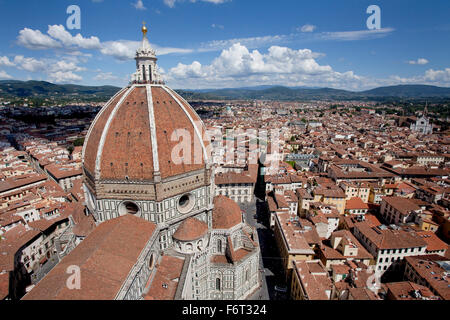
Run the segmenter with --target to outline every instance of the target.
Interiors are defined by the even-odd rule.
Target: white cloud
[[[219,51],[228,48],[234,44],[239,43],[250,49],[254,49],[272,45],[278,45],[287,44],[292,42],[315,41],[333,41],[338,40],[351,41],[362,40],[385,37],[395,30],[392,28],[384,28],[377,30],[363,30],[355,31],[333,32],[329,32],[313,33],[316,27],[308,24],[298,28],[296,33],[276,35],[272,35],[255,37],[239,38],[223,40],[215,40],[204,43],[203,42],[197,50],[199,52]]]
[[[140,41],[117,40],[119,41],[109,41],[102,43],[102,47],[100,50],[101,53],[105,55],[112,56],[117,59],[123,61],[132,59],[134,56],[136,51],[140,44]]]
[[[58,61],[55,63],[51,63],[49,67],[49,71],[52,72],[56,72],[60,71],[64,72],[71,71],[78,72],[87,70],[86,69],[86,68],[78,66],[75,62],[71,61]]]
[[[14,61],[14,62],[18,69],[23,70],[30,72],[42,72],[46,70],[47,69],[47,65],[44,61],[38,60],[34,58],[29,57],[25,57],[21,55],[17,56],[15,56]]]
[[[92,36],[89,38],[84,38],[79,32],[76,36],[72,36],[68,31],[66,31],[64,26],[60,25],[53,25],[48,27],[48,34],[53,38],[60,41],[66,47],[76,47],[84,49],[100,49],[101,46],[99,38]]]
[[[202,2],[206,2],[216,4],[221,4],[232,0],[189,0],[189,2],[194,3],[199,1]],[[165,4],[171,8],[173,8],[174,7],[176,2],[184,2],[184,0],[164,0],[164,4]]]
[[[164,0],[164,3],[171,8],[173,8],[175,4],[176,0]]]
[[[218,28],[223,30],[224,28],[224,26],[219,24],[212,24],[211,27],[214,28]]]
[[[4,71],[0,70],[0,79],[12,79],[12,76],[7,73]]]
[[[423,58],[419,58],[416,60],[412,60],[408,61],[409,64],[416,65],[416,64],[419,65],[424,65],[429,63],[429,61],[427,59]]]
[[[52,73],[51,72],[48,76],[48,80],[51,82],[58,83],[65,83],[78,82],[83,80],[83,78],[79,75],[75,74],[71,71],[57,71]]]
[[[444,68],[443,70],[439,70],[429,69],[424,72],[424,74],[416,76],[410,77],[401,77],[397,75],[392,76],[387,80],[389,85],[396,84],[424,84],[440,86],[450,86],[450,68]]]
[[[100,40],[96,37],[85,38],[79,33],[73,37],[68,31],[66,31],[64,26],[60,25],[49,25],[47,33],[48,35],[44,34],[39,30],[34,30],[26,28],[19,31],[18,44],[30,49],[37,50],[61,48],[73,50],[77,48],[86,49],[100,49],[101,45]]]
[[[42,49],[57,48],[61,48],[61,43],[47,35],[45,35],[39,30],[34,30],[27,28],[23,28],[25,29],[19,31],[18,42],[19,44],[28,48],[29,49],[38,50]]]
[[[0,66],[3,66],[12,67],[16,65],[11,61],[10,61],[8,57],[4,56],[0,56]]]
[[[112,74],[112,72],[99,72],[93,79],[97,81],[118,80],[116,79],[120,79],[118,77]]]
[[[307,24],[305,25],[303,25],[299,30],[302,32],[313,32],[316,28],[316,26],[315,25]]]
[[[450,84],[450,68],[446,68],[443,70],[436,70],[430,69],[425,72],[424,78],[426,81],[435,82],[443,82],[449,84]]]
[[[351,31],[335,32],[324,32],[318,35],[321,40],[335,40],[352,41],[370,39],[374,38],[378,38],[386,36],[396,29],[390,28],[380,28],[382,29],[366,30]]]
[[[65,82],[65,83],[73,81],[81,81],[83,77],[73,72],[79,72],[84,71],[87,69],[78,65],[76,60],[71,61],[67,60],[42,59],[38,59],[31,57],[25,57],[21,55],[17,55],[13,60],[16,68],[25,71],[35,73],[42,73],[47,74],[49,81],[60,83]]]
[[[272,36],[253,37],[243,38],[239,38],[224,40],[214,40],[200,45],[199,52],[218,51],[226,49],[233,45],[238,43],[250,49],[259,48],[265,46],[273,44],[280,44],[288,41],[290,36],[282,35],[270,35]]]
[[[137,50],[142,43],[139,41],[119,40],[117,41],[110,41],[102,43],[102,48],[99,50],[102,54],[110,56],[122,61],[130,60],[134,59]],[[161,56],[164,55],[176,53],[190,53],[194,50],[188,49],[177,48],[167,47],[161,47],[155,44],[151,44],[155,50],[157,54]]]
[[[147,9],[144,5],[142,0],[137,0],[137,2],[132,4],[134,5],[133,6],[138,10],[145,10]]]
[[[196,88],[240,86],[266,84],[276,84],[293,86],[298,85],[320,85],[347,86],[353,82],[358,83],[363,79],[350,71],[342,73],[334,71],[331,66],[318,64],[316,59],[323,55],[307,49],[295,50],[286,47],[274,46],[270,47],[266,53],[262,53],[257,50],[249,51],[247,47],[238,43],[233,45],[228,49],[223,50],[219,57],[215,58],[210,65],[202,65],[198,60],[188,65],[180,63],[175,67],[170,69],[165,79],[176,87],[185,87],[191,83]]]
[[[44,49],[63,48],[67,54],[78,56],[82,56],[90,57],[91,55],[79,51],[79,49],[98,50],[104,55],[108,55],[123,61],[133,59],[135,55],[136,50],[142,42],[138,41],[122,40],[101,42],[99,38],[94,36],[86,38],[79,34],[73,36],[61,25],[52,25],[48,27],[47,35],[42,34],[40,30],[33,30],[26,28],[19,32],[18,41],[19,44],[31,49]],[[169,47],[162,47],[152,44],[158,55],[163,55],[175,53],[189,53],[194,51],[190,49],[186,49]]]

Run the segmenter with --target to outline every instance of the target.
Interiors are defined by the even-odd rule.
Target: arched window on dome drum
[[[221,282],[220,278],[217,278],[216,281],[216,290],[221,290]]]

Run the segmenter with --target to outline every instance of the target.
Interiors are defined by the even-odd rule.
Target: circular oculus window
[[[189,212],[194,208],[195,204],[195,198],[193,194],[185,194],[179,198],[177,208],[178,206],[178,211],[184,214]]]
[[[137,204],[133,202],[129,201],[124,201],[120,206],[119,210],[119,214],[122,215],[129,214],[136,215],[139,211],[140,210]]]

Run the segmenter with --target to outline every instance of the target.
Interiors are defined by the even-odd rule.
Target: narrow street
[[[253,202],[246,204],[240,204],[241,209],[246,213],[245,217],[248,224],[256,228],[258,236],[261,251],[260,266],[260,270],[262,281],[262,287],[253,296],[248,299],[253,300],[285,300],[289,297],[285,294],[275,291],[275,286],[285,286],[287,285],[284,280],[284,276],[282,272],[282,265],[281,260],[275,241],[272,230],[268,227],[269,223],[264,201],[256,197]]]

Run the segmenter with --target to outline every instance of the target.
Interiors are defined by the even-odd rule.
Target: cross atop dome
[[[156,63],[157,59],[155,50],[151,46],[148,40],[147,35],[148,29],[144,20],[141,32],[142,30],[143,36],[141,46],[137,49],[135,58],[136,62],[136,72],[132,76],[132,83],[159,84],[164,84],[158,71],[158,68]]]

